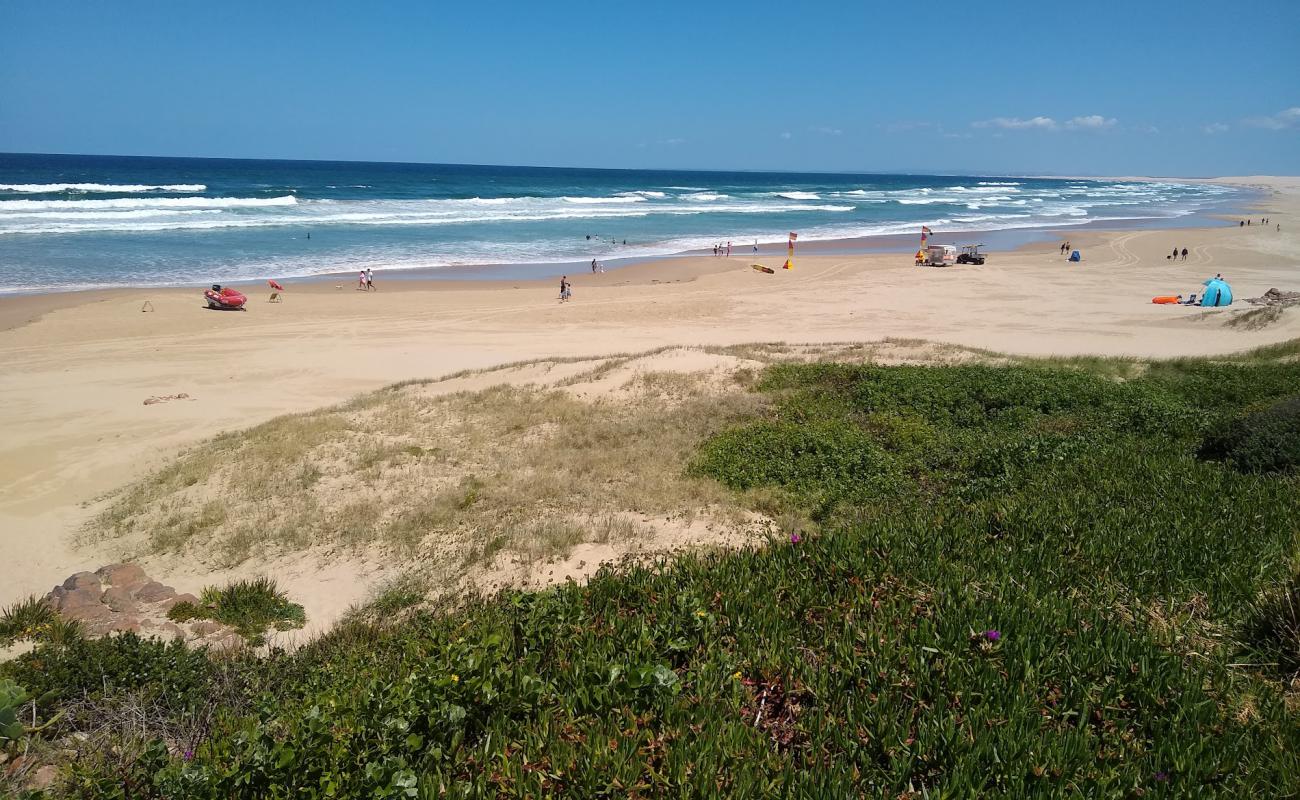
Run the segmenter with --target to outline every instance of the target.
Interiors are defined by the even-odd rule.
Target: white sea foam
[[[1021,182],[1011,182],[989,181],[980,181],[977,185],[984,186],[1021,186]]]
[[[574,204],[589,205],[620,204],[644,202],[646,198],[639,196],[603,197],[573,197],[566,196],[559,198],[563,201]]]
[[[54,193],[58,192],[131,193],[159,192],[168,193],[197,193],[206,191],[206,184],[178,184],[156,185],[128,184],[70,183],[50,183],[48,184],[0,184],[0,192],[27,193]]]
[[[822,198],[817,194],[812,192],[796,191],[791,191],[787,192],[776,192],[772,195],[779,197],[792,200],[819,200]]]
[[[620,192],[617,196],[622,197],[641,197],[649,199],[662,199],[668,196],[666,192],[658,191],[639,190],[635,191]]]
[[[93,200],[0,200],[0,218],[8,211],[80,210],[154,208],[234,208],[292,206],[298,202],[296,197],[288,195],[283,197],[265,198],[136,198]]]
[[[684,199],[695,201],[710,202],[729,198],[729,195],[720,193],[703,191],[695,193],[684,195]]]

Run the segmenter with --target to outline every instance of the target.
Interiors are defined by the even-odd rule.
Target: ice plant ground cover
[[[399,609],[386,597],[382,622],[352,621],[298,652],[218,657],[123,637],[46,643],[0,669],[36,700],[34,723],[67,715],[26,743],[36,753],[86,724],[86,713],[149,707],[148,725],[96,728],[115,745],[84,749],[50,793],[92,798],[443,797],[1271,796],[1300,795],[1300,637],[1295,603],[1300,479],[1281,459],[1213,457],[1238,451],[1220,437],[1257,417],[1282,431],[1300,380],[1292,346],[1236,360],[1155,363],[1082,361],[1008,366],[888,367],[835,364],[780,365],[767,369],[754,388],[772,398],[759,413],[701,442],[686,470],[718,481],[772,519],[793,520],[764,546],[728,553],[696,554],[603,570],[587,584],[472,599],[446,609]]]

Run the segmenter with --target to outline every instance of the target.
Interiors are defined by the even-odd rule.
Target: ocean
[[[0,293],[144,285],[190,285],[353,272],[368,267],[381,271],[483,266],[457,272],[459,277],[493,277],[502,265],[584,264],[592,259],[637,259],[711,248],[716,243],[783,242],[792,230],[802,242],[917,233],[923,224],[933,229],[938,242],[945,232],[1053,228],[1123,220],[1168,221],[1212,212],[1232,202],[1239,190],[1221,186],[1156,182],[963,176],[618,170],[423,164],[0,154]]]

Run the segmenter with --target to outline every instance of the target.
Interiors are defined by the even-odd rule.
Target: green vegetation
[[[1263,410],[1248,414],[1225,425],[1224,429],[1211,435],[1201,447],[1200,454],[1203,458],[1227,461],[1243,472],[1283,472],[1300,468],[1300,395]]]
[[[851,797],[1096,796],[1295,797],[1300,795],[1300,576],[1300,475],[1252,468],[1285,440],[1242,436],[1212,461],[1201,457],[1224,431],[1258,429],[1257,414],[1283,414],[1300,383],[1300,364],[1257,357],[1221,362],[1062,362],[1005,366],[887,367],[816,363],[770,367],[754,386],[766,399],[698,446],[688,469],[691,482],[718,481],[751,507],[790,524],[765,547],[605,568],[587,584],[469,599],[442,613],[419,608],[415,589],[399,582],[378,593],[375,606],[298,652],[212,657],[127,636],[74,645],[45,644],[0,669],[35,694],[38,720],[57,713],[70,698],[157,697],[166,714],[115,736],[130,761],[88,757],[66,766],[62,791],[80,797]],[[76,729],[70,719],[41,733],[50,738]],[[452,492],[475,507],[479,486]]]
[[[57,642],[72,638],[77,638],[81,635],[80,626],[76,621],[64,619],[42,600],[32,596],[0,610],[0,647],[6,647],[20,641],[49,642]]]
[[[208,587],[203,590],[199,604],[183,601],[173,606],[167,614],[171,620],[182,622],[198,619],[210,619],[233,627],[246,639],[255,644],[261,644],[268,629],[286,630],[302,627],[306,621],[303,606],[290,602],[272,578],[261,577],[248,580],[238,580],[222,588]]]
[[[22,687],[8,679],[0,679],[0,749],[12,742],[17,742],[23,736],[23,727],[18,718],[19,709],[26,703],[28,699]]]

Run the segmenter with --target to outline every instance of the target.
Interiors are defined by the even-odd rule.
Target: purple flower
[[[790,536],[790,540],[792,544],[797,544],[801,542],[801,538],[798,532],[792,532]]]
[[[1157,782],[1166,782],[1170,779],[1167,773],[1163,771],[1159,771],[1155,773],[1154,777]]]
[[[991,629],[984,632],[983,637],[989,641],[996,641],[1000,640],[1001,636],[1000,631]]]
[[[186,761],[191,761],[194,757],[194,753],[192,749],[186,749],[183,754],[183,759]]]

